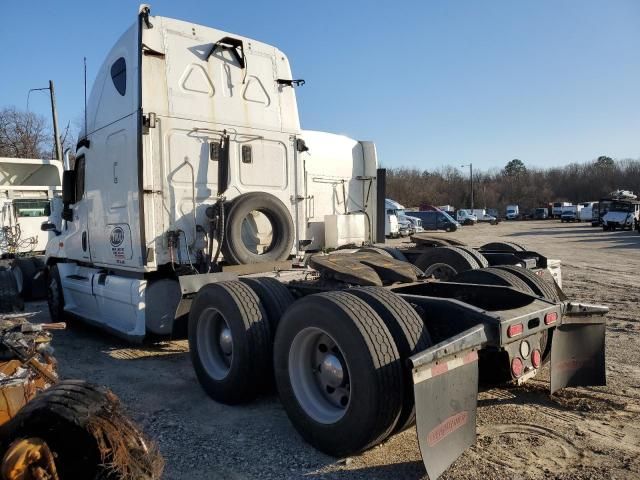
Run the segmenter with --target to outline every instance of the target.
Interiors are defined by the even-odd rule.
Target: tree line
[[[506,204],[517,204],[525,211],[557,201],[583,202],[598,199],[620,188],[640,193],[640,160],[615,160],[607,156],[601,156],[594,160],[583,164],[573,163],[565,166],[546,169],[527,167],[520,159],[512,159],[502,170],[474,171],[474,207],[479,208],[497,208],[504,212]],[[430,171],[403,167],[387,169],[387,196],[408,207],[418,207],[423,204],[438,205],[453,205],[459,208],[471,207],[470,183],[468,174],[455,167],[450,166]],[[14,107],[0,108],[0,157],[27,158],[54,158],[54,146],[52,130],[47,119],[32,112],[19,110]],[[67,125],[62,134],[63,149],[70,148],[73,155],[76,139]]]
[[[497,208],[503,213],[507,204],[518,204],[523,213],[537,207],[547,206],[549,202],[566,201],[574,203],[597,200],[618,189],[630,190],[640,194],[640,160],[634,159],[615,160],[608,156],[601,156],[596,159],[585,163],[572,163],[564,166],[543,169],[528,167],[519,159],[513,159],[501,170],[473,171],[474,208]],[[471,192],[469,175],[457,168],[448,166],[434,170],[402,167],[387,169],[387,197],[392,198],[407,207],[418,207],[423,204],[436,205],[452,205],[458,208],[471,208]]]

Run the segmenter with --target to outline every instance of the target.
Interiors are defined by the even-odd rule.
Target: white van
[[[471,210],[459,209],[456,213],[456,219],[460,224],[465,225],[472,225],[476,224],[478,220],[477,216],[472,213]]]

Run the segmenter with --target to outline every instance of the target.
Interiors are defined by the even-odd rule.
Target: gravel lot
[[[548,394],[548,371],[522,387],[484,390],[480,393],[477,442],[442,477],[448,479],[529,479],[546,478],[581,479],[640,478],[640,276],[640,236],[635,232],[604,232],[584,224],[562,224],[556,221],[531,221],[465,227],[454,235],[475,247],[498,238],[518,242],[551,258],[562,259],[564,290],[573,299],[610,305],[607,333],[607,367],[609,386],[600,388],[569,389],[551,399]],[[246,406],[230,407],[213,402],[199,387],[190,364],[186,340],[134,347],[82,324],[57,335],[54,342],[63,378],[81,378],[107,385],[116,392],[138,423],[157,441],[166,460],[165,479],[415,479],[426,478],[413,428],[359,456],[339,460],[323,455],[304,443],[290,424],[274,392]],[[43,321],[48,316],[45,303],[40,302],[27,305]]]

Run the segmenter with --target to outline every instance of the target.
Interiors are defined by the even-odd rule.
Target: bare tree
[[[14,107],[5,107],[0,110],[0,156],[4,157],[25,158],[36,158],[51,157],[52,147],[53,142],[47,122],[44,117],[37,115],[32,112],[19,111]]]

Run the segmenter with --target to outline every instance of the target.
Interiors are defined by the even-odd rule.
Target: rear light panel
[[[556,322],[558,318],[558,316],[557,312],[550,312],[545,315],[544,320],[544,322],[547,326]]]
[[[507,336],[510,338],[517,336],[522,334],[524,330],[524,327],[522,323],[518,323],[520,324],[514,324],[510,325],[507,329]]]

